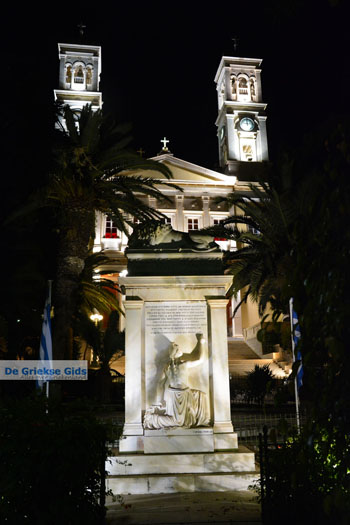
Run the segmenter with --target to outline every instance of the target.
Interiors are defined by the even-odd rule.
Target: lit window
[[[92,82],[92,70],[89,66],[89,68],[87,68],[86,73],[86,82],[89,86]]]
[[[112,219],[108,216],[106,218],[105,237],[106,238],[118,238],[117,228],[115,224]]]
[[[237,85],[236,78],[233,76],[231,76],[231,89],[233,100],[237,100]]]
[[[249,161],[253,161],[253,153],[252,146],[248,144],[244,145],[243,146],[243,152],[244,158],[243,160]]]
[[[250,80],[250,90],[252,99],[255,100],[256,93],[255,88],[255,80],[256,79],[252,78]]]
[[[225,219],[214,218],[213,220],[213,224],[214,226],[222,224]],[[227,241],[227,239],[226,238],[216,237],[215,236],[214,241]]]
[[[135,216],[133,219],[133,223],[136,224],[140,224],[142,221],[141,220],[136,218]]]
[[[239,94],[242,95],[247,95],[248,93],[248,84],[246,79],[244,78],[240,78],[239,83]]]
[[[197,218],[188,218],[187,221],[187,227],[188,231],[192,231],[199,230],[199,219]]]
[[[66,83],[71,83],[72,69],[73,68],[69,65],[68,64],[66,71]]]
[[[74,82],[77,83],[84,83],[84,75],[83,68],[82,66],[78,66],[75,71],[74,74]]]

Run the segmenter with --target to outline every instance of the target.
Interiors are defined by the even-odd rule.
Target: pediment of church
[[[199,185],[232,186],[236,183],[236,176],[229,176],[222,173],[205,168],[178,158],[170,154],[163,154],[151,159],[166,165],[170,170],[173,176],[174,183],[182,185],[193,184]],[[160,178],[158,173],[154,171],[154,175]]]

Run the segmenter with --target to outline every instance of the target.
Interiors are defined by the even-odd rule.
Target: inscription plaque
[[[203,347],[201,358],[187,364],[188,387],[200,390],[208,396],[209,388],[208,340],[207,316],[207,306],[206,301],[161,301],[157,302],[145,302],[145,359],[146,407],[158,402],[157,387],[169,362],[169,349],[174,342],[183,354],[191,354],[197,342],[196,334],[202,334]]]

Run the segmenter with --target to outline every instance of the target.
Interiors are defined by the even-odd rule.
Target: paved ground
[[[246,491],[237,492],[208,492],[192,493],[124,496],[121,502],[109,503],[106,524],[111,525],[117,524],[144,525],[155,524],[159,525],[166,524],[178,525],[195,524],[199,525],[221,523],[241,524],[248,525],[261,523],[260,508],[254,493]]]

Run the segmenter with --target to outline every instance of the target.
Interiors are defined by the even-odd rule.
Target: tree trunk
[[[81,274],[84,268],[86,258],[88,254],[88,247],[89,241],[94,225],[94,212],[92,208],[88,209],[80,207],[70,207],[66,206],[63,211],[63,225],[61,229],[61,235],[57,266],[57,273],[54,288],[54,298],[55,314],[53,326],[53,347],[54,359],[70,359],[72,352],[72,320],[77,303],[77,295]]]

